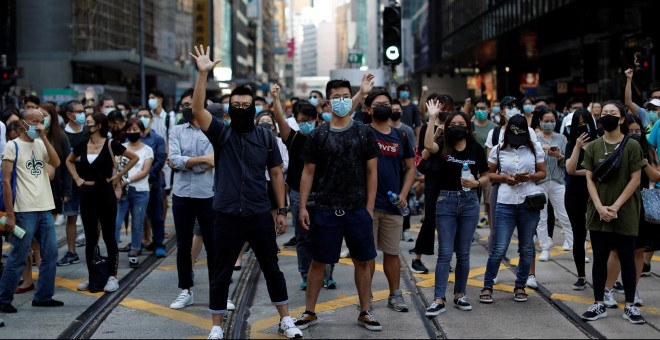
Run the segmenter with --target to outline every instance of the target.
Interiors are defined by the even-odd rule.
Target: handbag
[[[542,211],[545,206],[547,202],[547,198],[546,198],[545,194],[541,193],[537,194],[535,194],[527,196],[526,197],[523,203],[523,207],[527,210],[532,211]]]
[[[102,292],[108,280],[109,276],[108,264],[107,257],[102,256],[100,251],[100,247],[97,245],[95,248],[94,256],[93,257],[89,272],[89,288],[88,288],[91,293]]]
[[[107,144],[111,157],[113,161],[113,168],[112,175],[113,177],[118,173],[120,172],[119,167],[111,147],[111,140],[107,138]],[[114,192],[117,200],[119,200],[123,194],[123,189],[124,189],[121,183],[121,179],[112,182],[111,184],[113,187]]]
[[[16,154],[12,170],[10,184],[11,182],[12,199],[12,203],[15,204],[16,197],[17,173],[18,151],[18,146],[16,142],[12,141],[14,143]],[[0,167],[0,211],[6,212],[6,207],[4,201],[3,193],[2,174]]]
[[[602,183],[607,182],[613,178],[617,173],[622,161],[623,155],[623,151],[629,139],[629,135],[626,135],[618,147],[603,161],[594,169],[593,174],[593,178],[598,181]]]
[[[419,151],[420,150],[416,150],[414,159],[416,168],[419,173],[424,174],[425,174],[426,168],[426,164],[427,160],[424,159]]]
[[[641,191],[642,200],[645,214],[644,215],[646,221],[650,223],[656,224],[660,224],[660,188],[655,188],[653,189],[646,189]]]

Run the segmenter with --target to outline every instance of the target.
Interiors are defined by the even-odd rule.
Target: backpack
[[[492,132],[491,144],[494,146],[498,145],[499,143],[499,137],[501,129],[501,126],[497,126],[492,130],[493,134]]]

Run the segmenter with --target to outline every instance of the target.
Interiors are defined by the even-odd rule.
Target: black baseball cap
[[[514,115],[508,122],[506,130],[508,137],[509,144],[522,145],[526,144],[529,138],[529,129],[527,123],[527,119],[522,115]]]
[[[500,104],[502,107],[514,104],[518,107],[520,107],[520,102],[516,97],[512,96],[505,96],[500,102]]]

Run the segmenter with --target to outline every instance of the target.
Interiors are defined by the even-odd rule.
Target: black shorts
[[[373,228],[373,219],[366,209],[362,209],[351,211],[338,210],[338,211],[315,209],[312,219],[312,224],[310,228],[310,234],[312,242],[312,257],[315,261],[327,264],[338,263],[342,244],[342,239],[345,239],[352,258],[359,261],[366,261],[374,259],[377,255],[375,247]]]

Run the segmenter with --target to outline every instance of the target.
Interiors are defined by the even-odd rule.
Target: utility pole
[[[139,0],[139,48],[140,52],[139,56],[140,72],[140,90],[141,106],[146,108],[145,94],[146,96],[146,86],[144,58],[144,38],[145,34],[144,29],[144,0]]]

